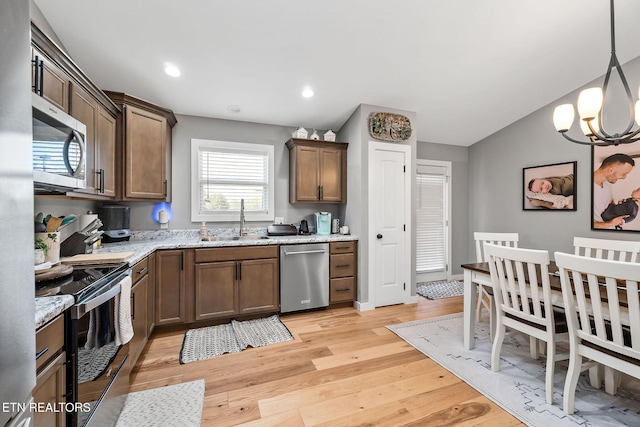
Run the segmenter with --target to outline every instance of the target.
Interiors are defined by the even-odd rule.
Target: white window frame
[[[196,139],[192,137],[191,142],[191,222],[228,222],[239,221],[239,212],[234,212],[215,214],[206,214],[200,213],[199,155],[200,151],[214,151],[217,149],[228,152],[241,152],[257,154],[266,154],[268,158],[268,181],[267,185],[268,197],[268,205],[266,213],[245,212],[245,221],[274,221],[275,191],[274,154],[274,145],[258,144],[213,140]]]
[[[418,173],[418,169],[433,167],[444,168],[446,171],[444,175],[446,180],[445,198],[444,202],[445,214],[445,269],[431,272],[416,271],[416,282],[422,282],[436,280],[447,280],[451,278],[451,259],[452,255],[451,250],[452,229],[451,225],[452,213],[451,207],[452,195],[452,162],[448,161],[443,161],[423,159],[417,159],[416,166],[416,176]]]

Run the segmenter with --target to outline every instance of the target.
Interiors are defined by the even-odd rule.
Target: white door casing
[[[411,147],[407,145],[394,144],[371,141],[369,145],[369,243],[369,273],[370,299],[376,307],[409,302],[411,290],[411,252],[409,235],[411,228],[411,175],[410,171]]]

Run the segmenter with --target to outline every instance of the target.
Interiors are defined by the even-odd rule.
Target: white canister
[[[340,234],[346,235],[349,234],[349,227],[347,226],[343,226],[341,227],[340,228]]]
[[[60,261],[60,237],[58,232],[44,232],[42,233],[35,233],[35,237],[43,240],[45,244],[48,248],[47,253],[45,257],[45,262],[50,262],[54,264]]]

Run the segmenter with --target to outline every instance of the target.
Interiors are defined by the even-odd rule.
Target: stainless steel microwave
[[[32,93],[33,132],[32,157],[34,184],[34,190],[62,192],[86,187],[86,149],[85,144],[86,126],[80,122],[35,93]]]

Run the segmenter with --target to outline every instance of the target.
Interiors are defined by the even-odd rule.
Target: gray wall
[[[602,85],[602,79],[598,79],[529,115],[474,145],[469,148],[469,159],[470,231],[516,232],[520,233],[520,246],[533,248],[548,249],[553,255],[554,251],[573,252],[573,236],[581,236],[607,239],[630,240],[640,240],[640,234],[623,232],[591,230],[591,151],[589,147],[569,142],[556,132],[552,122],[553,109],[559,104],[576,102],[580,89]],[[522,168],[569,161],[577,161],[577,211],[522,211],[523,188]],[[620,122],[628,122],[627,99],[616,95],[612,104],[605,104],[605,124],[610,133],[621,130]],[[622,67],[635,95],[640,81],[640,57]],[[468,245],[468,259],[472,260],[474,256],[473,245]],[[613,115],[617,116],[617,121],[606,119]],[[578,139],[578,132],[574,131],[574,137]],[[618,76],[612,75],[612,83]]]
[[[373,140],[368,131],[368,118],[371,113],[381,111],[405,115],[412,123],[416,123],[416,113],[398,109],[361,104],[354,112],[340,130],[338,134],[340,138],[349,141],[348,160],[348,202],[346,206],[345,218],[353,233],[359,235],[358,300],[361,304],[372,304],[369,293],[370,280],[369,275],[369,259],[368,254],[370,242],[368,231],[370,217],[368,209],[369,200],[368,195],[368,165],[369,141]],[[411,278],[410,276],[411,295],[415,295],[415,244],[414,233],[409,233],[410,244],[412,249],[410,264]],[[417,144],[415,129],[410,138],[405,144],[411,146],[411,164],[408,172],[415,176]],[[411,185],[411,200],[412,212],[415,212],[415,186]],[[412,230],[415,229],[415,215],[412,214]]]
[[[452,197],[451,206],[452,211],[451,218],[451,252],[452,256],[450,274],[462,274],[461,264],[472,261],[468,256],[467,248],[470,243],[469,218],[469,148],[465,147],[417,141],[417,159],[448,161],[452,163],[451,190]]]

